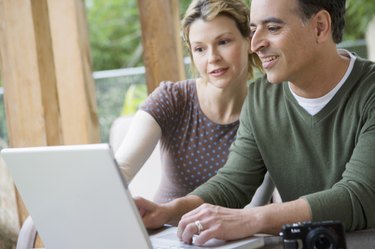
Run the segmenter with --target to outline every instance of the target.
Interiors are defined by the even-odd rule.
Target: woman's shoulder
[[[158,88],[169,89],[183,89],[181,90],[195,88],[195,84],[196,80],[194,79],[185,79],[187,80],[175,81],[177,82],[169,81],[162,81],[159,86]]]
[[[160,83],[160,84],[155,90],[152,94],[153,95],[167,95],[172,97],[176,97],[191,96],[195,94],[196,90],[196,83],[195,79],[185,79],[187,80],[175,81],[177,82],[168,81],[164,81]]]

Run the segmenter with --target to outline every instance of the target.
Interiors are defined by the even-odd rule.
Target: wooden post
[[[64,144],[72,144],[95,143],[100,141],[99,126],[96,111],[94,83],[91,75],[89,49],[84,4],[82,0],[66,0],[62,1],[50,0],[0,0],[0,61],[4,86],[4,94],[10,147],[40,146]],[[18,195],[18,204],[20,223],[22,224],[28,214]]]
[[[178,0],[138,0],[139,11],[142,30],[142,42],[144,50],[144,62],[146,70],[146,78],[149,94],[158,86],[161,81],[166,80],[177,81],[186,78],[183,61],[183,54],[180,33],[179,7]]]

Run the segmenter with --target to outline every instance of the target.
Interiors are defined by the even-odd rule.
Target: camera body
[[[347,249],[346,244],[344,228],[341,222],[337,221],[323,221],[319,222],[306,222],[290,224],[283,225],[280,235],[282,237],[285,249]]]

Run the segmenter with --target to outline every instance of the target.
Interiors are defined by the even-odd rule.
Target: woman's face
[[[233,86],[239,84],[246,83],[248,72],[248,55],[250,51],[250,39],[242,36],[235,23],[231,18],[224,16],[218,16],[210,21],[205,21],[201,19],[196,20],[190,25],[189,37],[191,48],[192,57],[196,68],[202,78],[207,82],[214,85],[219,88],[225,88],[229,86]]]

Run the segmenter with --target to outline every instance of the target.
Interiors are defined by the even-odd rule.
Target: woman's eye
[[[219,45],[225,45],[231,42],[229,41],[231,40],[220,40],[219,43]]]
[[[200,53],[203,52],[203,48],[199,47],[195,47],[197,48],[194,48],[194,52]]]

